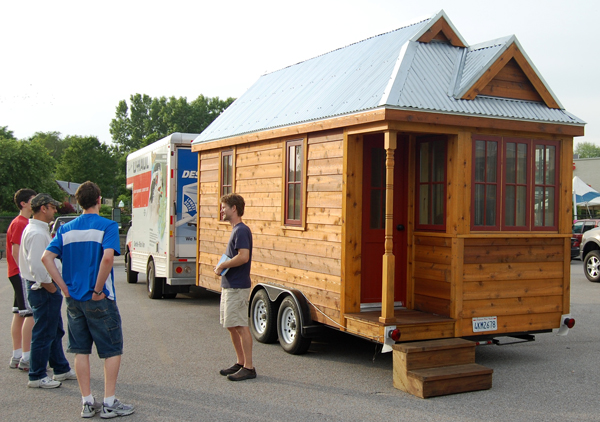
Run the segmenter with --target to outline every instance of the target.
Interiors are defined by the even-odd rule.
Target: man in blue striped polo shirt
[[[120,243],[117,223],[99,216],[101,202],[100,189],[95,183],[88,181],[79,186],[75,196],[79,204],[84,210],[81,216],[59,228],[57,234],[48,246],[41,260],[54,280],[63,280],[69,290],[65,294],[66,298],[69,333],[68,352],[75,353],[75,370],[77,374],[83,402],[82,417],[91,417],[100,412],[102,419],[128,415],[134,412],[133,406],[124,404],[115,398],[116,383],[123,351],[121,320],[116,301],[113,266],[114,256],[120,255]],[[104,359],[105,387],[105,396],[102,404],[96,402],[91,392],[89,356],[92,350],[92,344],[96,344],[96,349],[100,358]],[[62,277],[54,263],[56,256],[62,260]]]

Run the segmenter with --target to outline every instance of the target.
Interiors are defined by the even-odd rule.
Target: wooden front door
[[[384,146],[383,134],[376,134],[364,136],[363,167],[363,195],[362,199],[363,207],[362,231],[361,288],[361,303],[381,303],[382,291],[382,270],[384,250],[385,224],[386,170],[386,153]],[[393,252],[395,257],[395,276],[394,301],[406,305],[406,270],[407,260],[406,256],[407,192],[407,159],[408,143],[398,134],[397,148],[394,153],[394,212],[393,216],[394,226],[393,238],[394,246]]]

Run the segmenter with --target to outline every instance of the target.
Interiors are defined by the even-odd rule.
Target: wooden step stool
[[[492,376],[493,370],[475,363],[475,343],[467,340],[455,338],[393,345],[393,383],[394,387],[419,397],[423,398],[488,389],[492,388]]]

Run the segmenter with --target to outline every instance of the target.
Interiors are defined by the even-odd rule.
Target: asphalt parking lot
[[[227,332],[218,325],[218,295],[198,289],[172,300],[149,300],[146,295],[143,274],[138,284],[127,285],[122,262],[115,266],[117,297],[124,324],[125,349],[117,389],[117,397],[136,406],[136,413],[123,418],[128,421],[464,421],[600,421],[598,406],[600,349],[600,285],[588,282],[583,274],[580,260],[571,262],[572,286],[572,314],[576,321],[576,327],[565,337],[548,334],[537,335],[535,342],[498,346],[477,347],[477,362],[494,369],[492,390],[427,399],[420,399],[395,389],[392,384],[392,355],[378,353],[380,347],[356,337],[333,331],[313,343],[306,356],[291,356],[276,345],[255,344],[254,359],[259,378],[237,383],[228,381],[217,373],[219,369],[230,365],[235,358]],[[7,368],[11,350],[10,332],[12,289],[6,275],[6,258],[0,264],[0,354],[6,361],[0,369],[0,407],[3,421],[61,421],[80,420],[80,394],[76,381],[66,381],[58,390],[27,389],[27,374]],[[92,391],[100,400],[103,395],[102,361],[94,354],[92,358]]]

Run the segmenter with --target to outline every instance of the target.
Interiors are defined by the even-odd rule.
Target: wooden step
[[[393,346],[395,359],[394,364],[400,365],[407,371],[429,368],[475,363],[475,343],[467,340],[456,338],[448,339],[399,344]],[[399,361],[396,363],[396,357]]]
[[[467,364],[433,368],[421,369],[409,372],[407,380],[410,391],[406,391],[421,398],[423,398],[489,389],[492,387],[492,378],[493,370],[477,364]]]
[[[491,388],[493,370],[482,366],[475,363],[475,342],[459,339],[443,339],[438,340],[399,344],[393,346],[393,377],[394,387],[422,398],[487,389]]]

